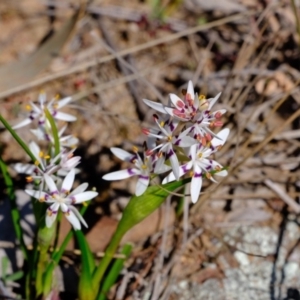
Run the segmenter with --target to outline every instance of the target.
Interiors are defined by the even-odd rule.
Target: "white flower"
[[[154,170],[156,162],[155,156],[144,153],[143,159],[141,158],[136,149],[134,149],[135,153],[136,154],[132,154],[122,149],[113,147],[111,150],[113,154],[122,160],[133,163],[135,167],[106,174],[102,178],[106,180],[119,180],[131,177],[137,174],[138,178],[135,194],[138,196],[142,195],[146,190],[150,182],[150,177]],[[157,170],[157,174],[163,173],[171,169],[170,167],[163,165]]]
[[[49,154],[44,153],[36,143],[32,141],[29,145],[29,147],[32,153],[36,158],[35,164],[26,164],[18,163],[13,165],[13,167],[18,173],[30,175],[27,179],[30,181],[35,180],[39,180],[44,181],[44,174],[48,174],[49,176],[53,176],[54,172],[61,176],[65,176],[70,170],[75,168],[79,164],[81,157],[79,156],[73,156],[74,148],[70,151],[63,150],[56,156],[52,159]],[[79,170],[75,169],[75,173]],[[57,179],[56,177],[53,178]]]
[[[192,81],[189,81],[187,90],[184,96],[184,100],[180,99],[177,95],[173,94],[169,95],[172,106],[166,106],[159,103],[144,99],[143,100],[145,104],[158,111],[165,114],[167,113],[172,116],[174,116],[180,120],[185,121],[192,120],[196,113],[199,107],[199,100],[196,94],[196,98],[193,86]]]
[[[179,170],[179,177],[185,174],[191,170],[191,198],[193,203],[196,203],[198,200],[202,185],[202,176],[205,175],[209,180],[215,181],[210,172],[215,172],[215,175],[222,176],[227,176],[227,171],[217,162],[209,158],[211,154],[217,151],[219,147],[223,145],[226,141],[229,134],[229,129],[225,128],[217,134],[217,136],[211,140],[211,144],[206,147],[200,143],[196,145],[192,145],[188,153],[188,157],[190,158],[190,161],[181,166]],[[163,181],[163,183],[174,181],[176,178],[172,171]]]
[[[59,190],[52,178],[48,174],[44,174],[44,178],[50,192],[39,191],[33,190],[25,190],[26,193],[42,202],[46,202],[47,204],[51,204],[47,210],[46,219],[45,219],[47,227],[51,227],[54,222],[55,222],[59,208],[62,211],[75,230],[80,230],[81,226],[80,222],[87,227],[86,223],[80,214],[77,210],[73,205],[81,203],[90,200],[98,195],[98,193],[93,191],[85,191],[87,187],[87,183],[83,183],[70,193],[71,188],[72,188],[75,176],[75,171],[76,170],[72,169],[63,180],[61,188]]]
[[[58,101],[56,97],[51,100],[47,105],[46,102],[46,97],[45,93],[40,93],[39,98],[39,107],[31,101],[27,108],[30,112],[27,118],[21,122],[12,127],[16,129],[27,125],[37,119],[39,126],[44,126],[46,122],[45,109],[46,107],[54,119],[66,121],[71,122],[76,120],[76,117],[66,113],[60,112],[59,109],[60,109],[69,103],[72,99],[71,97],[67,97],[63,99]]]
[[[65,125],[58,131],[59,142],[61,150],[64,148],[73,148],[77,146],[79,139],[72,135],[63,136],[63,134],[67,127],[67,125]],[[45,127],[41,127],[41,126],[36,129],[31,129],[30,131],[36,136],[38,140],[43,140],[54,143],[54,138],[52,134],[51,133],[51,129],[50,131]]]
[[[188,87],[183,100],[174,94],[170,94],[171,105],[167,106],[145,99],[143,101],[152,108],[162,113],[170,115],[183,122],[189,122],[187,128],[190,129],[188,133],[190,134],[204,145],[212,139],[212,138],[217,136],[212,132],[211,128],[220,127],[224,124],[220,120],[226,110],[224,109],[213,112],[210,111],[220,97],[221,93],[213,98],[205,99],[204,95],[199,97],[194,91],[192,81],[188,81]]]
[[[160,169],[164,163],[166,159],[169,159],[174,173],[177,180],[179,179],[179,164],[178,159],[174,150],[172,146],[189,147],[197,142],[196,140],[188,136],[186,136],[187,132],[186,131],[182,132],[179,136],[175,136],[174,133],[175,130],[178,125],[178,121],[176,121],[169,119],[166,121],[160,120],[158,116],[154,114],[154,119],[158,127],[158,129],[151,130],[147,129],[143,129],[143,133],[149,137],[154,138],[160,143],[152,148],[152,146],[150,150],[152,152],[159,150],[158,156],[159,158],[156,166],[155,173],[157,173],[157,169]]]

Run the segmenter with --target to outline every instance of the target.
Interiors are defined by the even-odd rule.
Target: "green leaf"
[[[7,170],[7,167],[2,158],[0,154],[0,168],[3,175],[4,181],[7,191],[8,197],[10,202],[11,208],[10,213],[11,211],[12,220],[16,237],[20,245],[20,247],[24,256],[25,260],[28,260],[28,251],[23,238],[23,231],[20,223],[21,219],[20,213],[18,208],[17,205],[14,190],[13,182]]]
[[[107,298],[106,296],[110,289],[116,281],[119,275],[123,268],[124,261],[128,258],[130,254],[132,249],[132,245],[128,244],[126,244],[123,248],[121,252],[124,256],[124,258],[118,258],[113,264],[107,276],[106,276],[101,289],[100,293],[98,297],[98,300],[106,300]]]
[[[102,260],[101,261],[93,277],[93,288],[98,289],[103,276],[113,257],[124,234],[135,225],[142,221],[144,219],[160,206],[169,194],[171,192],[182,186],[191,180],[189,179],[184,179],[184,180],[172,182],[161,186],[152,186],[148,188],[144,194],[138,197],[134,195],[124,210],[122,217],[115,232]]]
[[[16,132],[10,125],[2,116],[0,113],[0,120],[8,131],[9,131],[14,138],[24,150],[26,152],[33,162],[34,164],[36,160],[36,158],[35,157],[27,145],[19,136]]]
[[[81,230],[75,230],[75,235],[79,245],[81,251],[81,255],[82,267],[80,275],[79,286],[78,295],[79,293],[79,299],[84,300],[94,300],[97,294],[97,290],[92,289],[92,274],[94,270],[95,266],[94,259],[92,253],[86,240],[84,235]]]
[[[10,275],[7,275],[5,279],[6,282],[11,281],[16,281],[20,279],[24,276],[24,272],[22,271],[18,271]]]
[[[52,135],[54,139],[54,144],[55,152],[54,157],[56,157],[60,152],[60,143],[58,131],[56,124],[54,119],[47,108],[45,108],[45,113],[46,117],[50,124],[52,132]]]
[[[50,292],[52,287],[52,283],[53,273],[56,266],[58,265],[61,258],[68,244],[73,236],[74,232],[73,230],[70,230],[66,236],[63,242],[57,250],[56,248],[52,255],[51,259],[48,265],[44,274],[43,283],[44,281],[43,294],[45,298]],[[83,206],[80,211],[81,216],[82,215],[86,212],[88,205],[87,206]]]

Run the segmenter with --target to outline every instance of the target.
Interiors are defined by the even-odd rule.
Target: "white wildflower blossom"
[[[78,211],[73,205],[82,203],[90,200],[98,195],[98,193],[93,191],[85,191],[88,185],[84,183],[79,186],[71,192],[70,191],[73,185],[74,180],[75,176],[75,170],[71,168],[71,171],[67,174],[62,183],[61,188],[58,188],[51,176],[44,174],[44,178],[48,188],[50,192],[31,190],[24,190],[27,194],[37,199],[41,202],[44,202],[51,205],[47,210],[45,222],[47,227],[51,227],[54,222],[55,222],[59,209],[63,212],[65,216],[72,225],[75,230],[80,230],[81,226],[80,221],[84,226],[88,227],[85,221]]]

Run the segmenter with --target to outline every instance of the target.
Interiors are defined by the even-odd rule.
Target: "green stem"
[[[99,294],[97,300],[106,300],[107,298],[106,296],[110,289],[113,285],[117,279],[123,267],[124,261],[128,258],[130,254],[132,249],[132,245],[128,244],[126,244],[123,248],[121,252],[124,256],[124,258],[118,258],[113,264],[109,272],[109,273],[105,278],[103,285]]]
[[[16,199],[14,191],[13,182],[7,170],[7,167],[2,158],[0,154],[0,166],[4,179],[5,185],[6,185],[8,197],[10,201],[11,209],[10,211],[11,213],[14,229],[17,239],[20,244],[21,249],[23,253],[25,260],[28,261],[28,252],[23,237],[23,232],[22,228],[20,224],[21,217],[17,206]]]
[[[117,228],[110,242],[110,243],[105,252],[105,254],[100,263],[94,274],[92,279],[93,289],[99,289],[99,286],[104,274],[113,258],[123,237],[127,230],[123,230],[123,224],[122,219],[119,223]]]
[[[56,157],[60,152],[60,142],[57,127],[55,121],[47,108],[44,109],[46,117],[49,122],[51,127],[52,133],[54,140],[55,155],[53,156]]]
[[[18,135],[15,131],[10,125],[2,116],[0,113],[0,120],[8,131],[9,131],[14,138],[24,150],[26,152],[33,162],[37,161],[35,157],[27,145]]]

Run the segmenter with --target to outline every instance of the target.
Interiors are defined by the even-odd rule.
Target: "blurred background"
[[[225,108],[224,126],[231,129],[230,138],[216,158],[222,165],[228,166],[229,176],[215,184],[206,181],[197,205],[189,205],[188,229],[183,219],[183,203],[174,196],[156,212],[127,234],[124,240],[133,242],[135,247],[122,275],[111,292],[109,299],[273,299],[300,299],[300,232],[299,131],[300,29],[300,2],[295,0],[183,0],[136,0],[131,1],[111,0],[77,1],[1,0],[0,8],[0,113],[12,124],[16,124],[26,113],[25,107],[28,101],[36,101],[40,90],[47,92],[47,98],[73,96],[73,102],[66,109],[77,116],[78,121],[68,127],[68,132],[75,134],[80,140],[80,146],[75,153],[82,156],[80,181],[88,181],[100,194],[89,208],[87,236],[94,254],[101,256],[115,228],[124,207],[134,192],[135,179],[117,182],[106,182],[100,178],[106,173],[123,168],[127,165],[111,155],[110,146],[121,147],[130,151],[133,145],[141,147],[145,139],[141,132],[142,127],[151,126],[153,111],[142,102],[143,98],[168,104],[168,93],[180,95],[189,80],[193,81],[196,92],[209,98],[223,92],[215,108]],[[9,163],[29,161],[27,157],[2,127],[0,137],[3,159]],[[60,269],[71,268],[76,281],[76,245],[71,244]],[[76,290],[66,280],[62,288],[71,300]],[[33,137],[27,127],[17,131],[28,143]],[[16,183],[21,190],[25,184],[24,177],[15,174]],[[14,238],[6,232],[0,239],[4,242]],[[63,224],[63,232],[68,231],[68,224]],[[184,233],[189,237],[183,240]]]

